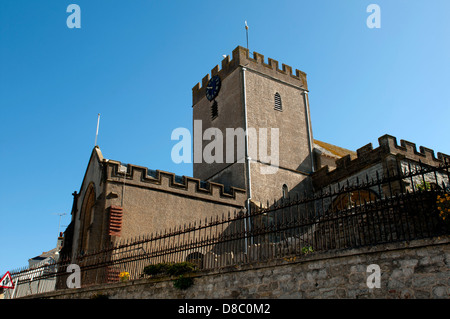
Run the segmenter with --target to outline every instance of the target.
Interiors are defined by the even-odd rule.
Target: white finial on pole
[[[95,146],[97,146],[97,141],[99,129],[100,113],[98,113],[98,116],[97,127],[95,141]]]

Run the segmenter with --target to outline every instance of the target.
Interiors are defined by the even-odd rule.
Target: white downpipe
[[[243,91],[243,104],[244,108],[245,138],[245,158],[246,162],[247,180],[247,212],[250,216],[250,201],[252,197],[251,186],[251,178],[250,165],[251,157],[250,159],[248,148],[249,148],[248,131],[248,116],[247,111],[246,88],[246,78],[245,74],[246,68],[242,67]],[[250,230],[251,226],[249,218],[247,218],[244,223],[245,231]],[[248,243],[248,239],[249,238],[245,237],[245,251],[247,252]]]
[[[304,90],[303,94],[304,98],[305,110],[306,116],[306,120],[308,139],[309,149],[311,165],[311,171],[313,174],[314,170],[313,151],[313,144],[311,126],[310,119],[308,91]]]

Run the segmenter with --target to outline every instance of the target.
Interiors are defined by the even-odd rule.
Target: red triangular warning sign
[[[14,287],[14,285],[10,274],[9,271],[2,277],[2,279],[0,281],[0,288],[6,288],[13,289]]]

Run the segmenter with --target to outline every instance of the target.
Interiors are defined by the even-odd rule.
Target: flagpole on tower
[[[247,24],[247,21],[245,21],[246,36],[247,44],[247,51],[249,49],[248,40],[248,30],[249,28]]]

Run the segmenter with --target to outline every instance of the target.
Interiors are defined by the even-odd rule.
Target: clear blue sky
[[[0,218],[0,242],[2,246],[0,257],[0,275],[14,268],[27,265],[28,259],[55,247],[60,213],[67,213],[60,222],[66,227],[69,223],[73,192],[79,190],[95,138],[97,113],[101,113],[99,145],[106,158],[192,176],[191,164],[173,164],[170,150],[176,142],[170,139],[172,130],[179,127],[191,128],[192,87],[238,45],[246,46],[244,20],[248,20],[250,49],[306,72],[308,76],[313,133],[315,138],[354,150],[368,143],[378,146],[378,136],[390,134],[449,155],[450,83],[450,0],[420,0],[244,1],[54,0],[0,0]],[[381,29],[368,29],[366,7],[373,2],[381,7]],[[81,11],[81,29],[69,29],[66,24],[68,4],[79,4]]]

